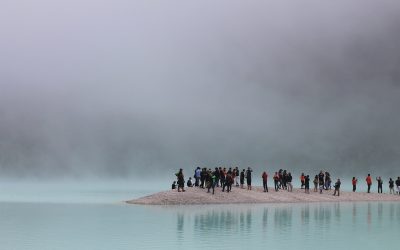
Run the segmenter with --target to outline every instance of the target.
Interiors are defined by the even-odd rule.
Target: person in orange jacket
[[[370,189],[372,184],[372,179],[369,173],[367,177],[366,176],[366,180],[368,188],[367,194],[368,193],[370,193]]]

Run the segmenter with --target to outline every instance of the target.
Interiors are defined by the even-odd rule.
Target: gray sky
[[[140,173],[151,174],[163,169],[192,168],[198,165],[211,167],[225,165],[252,166],[256,170],[286,168],[295,172],[325,169],[339,173],[387,173],[397,175],[400,159],[400,14],[400,2],[396,0],[284,1],[186,1],[59,0],[2,0],[0,7],[0,176],[136,176]]]

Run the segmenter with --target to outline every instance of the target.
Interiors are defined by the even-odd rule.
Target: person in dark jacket
[[[178,188],[178,192],[185,192],[184,188],[184,184],[185,184],[183,172],[182,167],[177,174],[176,172],[177,180]]]
[[[305,186],[305,193],[309,193],[308,194],[310,193],[309,188],[310,178],[308,174],[307,177],[306,175],[304,180]]]
[[[264,171],[262,175],[263,184],[264,192],[268,192],[267,179],[268,181],[268,174]]]
[[[228,171],[227,176],[226,174],[226,179],[224,185],[223,192],[224,190],[224,188],[227,187],[227,191],[228,193],[231,192],[233,181],[234,183],[234,180],[231,172]]]
[[[292,176],[290,172],[288,174],[287,172],[286,180],[286,184],[288,192],[292,192],[293,188],[292,181]]]
[[[400,178],[399,176],[395,183],[397,188],[397,192],[400,196]]]
[[[240,174],[240,186],[243,190],[244,186],[245,172],[245,170],[244,168]]]
[[[393,194],[391,193],[395,194],[394,189],[394,182],[391,177],[389,180],[389,186],[390,194]]]
[[[336,194],[336,192],[338,197],[340,194],[340,187],[341,183],[340,179],[337,179],[337,181],[334,186],[334,192],[333,196],[337,195]]]
[[[248,190],[251,190],[252,188],[251,183],[252,185],[252,170],[249,166],[247,171],[246,171],[247,187]]]
[[[380,176],[377,178],[376,178],[378,185],[378,193],[382,193],[383,185],[383,181]]]
[[[323,171],[321,170],[318,176],[319,180],[319,186],[320,194],[322,194],[322,190],[324,189],[324,178],[325,176]]]

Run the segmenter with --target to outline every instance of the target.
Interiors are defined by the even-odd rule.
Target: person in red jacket
[[[264,192],[268,192],[268,188],[267,184],[268,174],[264,171],[262,175],[263,182]]]
[[[358,181],[354,176],[352,180],[353,192],[357,191],[356,190],[356,189],[357,181]]]
[[[369,173],[368,176],[366,178],[366,184],[367,182],[368,189],[367,193],[370,193],[370,189],[372,184],[372,179]]]

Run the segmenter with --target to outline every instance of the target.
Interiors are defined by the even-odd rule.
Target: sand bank
[[[128,201],[126,201],[130,204],[157,205],[183,205],[206,204],[232,204],[255,203],[296,203],[319,202],[332,202],[345,201],[349,202],[362,201],[396,201],[400,202],[400,195],[387,194],[369,193],[359,191],[354,193],[341,191],[340,196],[333,196],[333,190],[324,190],[322,195],[310,189],[310,194],[305,194],[303,189],[293,189],[293,192],[288,192],[285,190],[274,191],[274,189],[269,189],[269,192],[263,192],[262,187],[253,187],[253,190],[242,189],[234,186],[231,193],[223,192],[222,193],[221,188],[216,188],[214,195],[207,193],[207,189],[194,188],[186,188],[186,192],[177,192],[176,190],[172,190],[156,193],[151,195]]]

